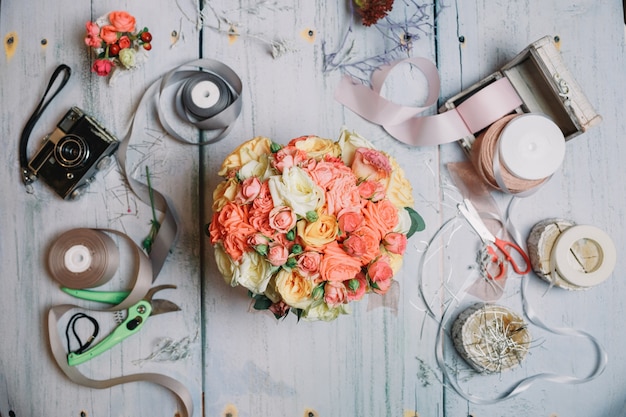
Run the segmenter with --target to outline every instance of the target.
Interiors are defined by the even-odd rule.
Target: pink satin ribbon
[[[371,88],[362,84],[355,84],[349,76],[343,76],[335,92],[335,99],[342,104],[369,121],[381,125],[390,135],[407,144],[414,146],[432,146],[452,142],[471,135],[487,127],[521,105],[522,101],[509,81],[506,77],[501,78],[481,89],[455,108],[436,115],[417,116],[438,102],[440,81],[437,68],[430,60],[423,58],[407,58],[381,67],[371,75]],[[388,75],[397,65],[407,63],[416,67],[425,75],[429,86],[428,95],[424,107],[412,107],[400,105],[384,98],[380,93]]]

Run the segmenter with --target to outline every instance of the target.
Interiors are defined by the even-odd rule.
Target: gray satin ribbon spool
[[[139,134],[136,130],[141,125],[137,121],[137,116],[146,114],[154,106],[161,124],[169,135],[186,144],[204,145],[218,141],[229,133],[234,122],[240,115],[242,103],[241,93],[242,89],[241,80],[234,71],[221,62],[208,59],[200,59],[185,64],[170,71],[161,79],[154,82],[144,94],[133,117],[129,131],[120,145],[117,156],[122,171],[132,192],[147,205],[154,201],[154,208],[165,214],[152,246],[150,254],[154,280],[160,271],[170,250],[178,238],[179,230],[179,221],[173,204],[168,197],[155,190],[151,191],[146,185],[132,178],[131,171],[126,165],[128,147],[133,137]],[[203,142],[194,142],[185,138],[172,127],[165,110],[165,91],[171,88],[177,88],[174,105],[179,119],[192,124],[199,129],[213,132],[216,136]],[[187,110],[184,103],[194,102],[191,97],[194,87],[203,82],[213,83],[219,91],[226,89],[228,94],[220,92],[220,96],[229,99],[225,102],[218,99],[214,105],[206,107],[200,106]],[[204,113],[208,118],[197,118]]]

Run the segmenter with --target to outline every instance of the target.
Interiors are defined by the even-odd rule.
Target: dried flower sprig
[[[410,56],[412,49],[413,43],[432,30],[432,25],[428,9],[433,6],[429,4],[419,4],[417,0],[402,0],[405,12],[405,16],[402,20],[398,20],[388,15],[371,26],[379,31],[388,45],[382,53],[360,59],[355,59],[355,41],[352,37],[353,27],[351,22],[339,46],[335,52],[325,53],[326,45],[324,41],[322,44],[324,59],[324,73],[338,70],[349,75],[365,84],[369,82],[370,74],[382,65],[387,64],[403,55]],[[354,7],[351,1],[350,6]]]
[[[184,12],[178,0],[176,0],[176,4],[183,15],[188,21],[195,24],[197,31],[206,28],[227,35],[231,41],[241,37],[251,39],[267,45],[273,58],[277,58],[287,53],[297,51],[286,39],[268,39],[264,35],[240,30],[240,24],[228,18],[224,12],[220,13],[211,5],[209,1],[201,1],[196,10],[196,16],[194,20]],[[292,9],[290,6],[279,6],[276,2],[261,0],[255,5],[245,9],[239,9],[236,11],[243,11],[260,19],[264,19],[261,12],[265,9],[272,11],[284,11]],[[213,15],[214,24],[207,23],[211,18],[209,14]]]
[[[158,233],[161,223],[157,220],[154,201],[154,194],[153,189],[151,184],[150,173],[148,166],[146,166],[146,175],[150,201],[152,213],[152,219],[150,222],[151,226],[150,231],[147,237],[143,240],[142,245],[148,254],[150,253],[155,238]]]
[[[387,14],[393,9],[394,0],[354,0],[354,2],[357,6],[357,11],[361,16],[363,25],[370,26],[376,23],[381,19],[387,16]]]

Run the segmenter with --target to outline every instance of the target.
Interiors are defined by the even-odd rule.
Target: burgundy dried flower
[[[379,20],[385,17],[392,9],[394,0],[353,0],[358,7],[357,9],[362,18],[363,25],[370,26],[374,24]]]

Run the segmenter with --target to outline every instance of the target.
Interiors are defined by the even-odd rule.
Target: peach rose
[[[231,172],[236,172],[244,165],[251,161],[259,161],[262,156],[270,153],[271,140],[265,137],[259,136],[243,143],[224,159],[218,175],[223,176],[227,176]]]
[[[344,282],[347,292],[347,301],[357,301],[363,298],[367,291],[367,280],[365,275],[363,272],[359,272],[355,277],[350,280]]]
[[[113,26],[109,25],[104,25],[100,30],[100,38],[107,44],[113,44],[117,42],[117,32],[115,28]]]
[[[136,21],[134,17],[128,13],[124,11],[114,11],[109,13],[108,18],[111,23],[115,29],[120,32],[134,32],[135,30]]]
[[[392,167],[388,157],[383,153],[375,149],[359,148],[355,151],[353,163],[351,167],[357,177],[361,180],[371,180],[379,182],[386,188],[392,171]]]
[[[269,216],[269,225],[275,230],[280,233],[286,233],[295,227],[297,219],[295,212],[289,207],[285,206],[281,206],[279,207],[275,207],[270,211]]]
[[[272,167],[280,173],[287,169],[296,166],[308,165],[305,163],[309,158],[305,152],[297,149],[293,146],[284,147],[274,154],[273,159],[271,163]]]
[[[332,242],[324,248],[324,252],[320,266],[320,272],[321,278],[325,281],[345,281],[353,278],[361,271],[361,264],[360,260],[348,255],[336,242]]]
[[[343,241],[342,246],[346,253],[354,257],[360,258],[366,253],[367,249],[367,244],[365,240],[360,235],[353,234]]]
[[[407,238],[405,234],[392,232],[385,235],[382,242],[386,250],[392,253],[402,255],[406,248],[407,242]]]
[[[336,240],[338,230],[338,226],[335,217],[325,214],[321,214],[316,221],[310,223],[304,220],[297,221],[297,234],[305,245],[309,247],[321,249],[326,245]]]
[[[367,225],[363,225],[358,228],[351,234],[359,236],[364,240],[366,249],[365,253],[360,257],[361,263],[362,265],[366,265],[378,256],[380,255],[380,240],[379,233]]]
[[[335,307],[339,305],[347,302],[347,291],[345,285],[341,282],[328,281],[324,286],[324,302],[331,307]]]
[[[295,308],[305,309],[309,307],[313,301],[312,294],[312,282],[306,277],[300,274],[298,269],[286,270],[288,269],[280,269],[276,276],[275,284],[278,292],[286,304]]]
[[[385,199],[378,202],[374,202],[368,201],[368,202],[363,210],[364,217],[366,222],[370,227],[378,232],[379,240],[384,236],[393,231],[399,221],[398,212],[398,208],[389,201]]]

